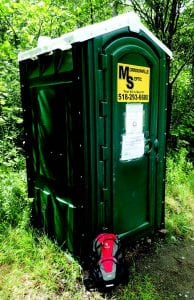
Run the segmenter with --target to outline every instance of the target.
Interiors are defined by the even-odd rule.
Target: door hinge
[[[108,110],[108,103],[105,101],[101,101],[99,104],[99,114],[102,118],[103,117],[107,116]]]
[[[103,161],[107,160],[108,158],[108,147],[104,146],[100,146],[100,160]]]
[[[104,162],[103,161],[99,161],[98,164],[98,177],[99,185],[102,186],[104,185]]]
[[[102,198],[103,202],[108,202],[110,199],[109,200],[110,196],[110,190],[107,188],[102,188]]]
[[[104,54],[100,53],[102,54],[99,54],[99,69],[103,69],[101,70],[107,69],[108,63],[108,56]]]
[[[104,143],[104,119],[103,117],[99,117],[98,120],[98,141],[99,145],[103,145]]]

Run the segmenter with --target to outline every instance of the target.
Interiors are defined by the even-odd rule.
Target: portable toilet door
[[[111,177],[110,186],[112,186],[112,213],[113,231],[117,232],[120,236],[133,235],[148,229],[153,229],[163,222],[163,196],[158,189],[163,184],[164,168],[164,142],[165,136],[162,137],[160,126],[164,126],[166,111],[165,97],[163,90],[166,85],[166,66],[161,65],[160,58],[156,50],[147,42],[142,39],[132,36],[124,36],[109,43],[104,49],[104,54],[107,60],[107,69],[104,73],[104,90],[106,94],[105,98],[110,111],[110,125],[107,129],[107,136],[111,136],[110,145],[110,150],[112,147],[111,164]]]

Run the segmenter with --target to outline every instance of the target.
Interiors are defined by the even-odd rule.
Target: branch
[[[178,12],[176,14],[174,24],[175,22],[174,27],[174,33],[176,33],[178,25],[178,21],[180,16],[181,2],[181,1],[177,4],[178,8]]]
[[[192,57],[193,56],[193,52],[189,57],[184,63],[178,70],[172,81],[170,82],[171,86],[173,85],[176,80],[183,69],[188,63]]]
[[[90,14],[91,24],[95,23],[94,22],[93,11],[93,5],[92,0],[88,1],[90,2]]]
[[[44,18],[41,18],[41,15],[39,18],[39,28],[37,32],[35,40],[36,39],[37,41],[39,37],[40,37],[42,29],[44,22]],[[51,0],[49,6],[48,7],[48,11],[50,11],[50,9],[52,6],[52,0]],[[50,27],[50,34],[51,36],[52,24],[52,20],[51,18]]]
[[[154,30],[155,26],[154,20],[152,14],[153,11],[152,8],[150,8],[146,9],[146,6],[142,7],[139,1],[133,0],[131,2],[131,3],[135,11],[139,13],[140,17]],[[148,13],[152,12],[151,13],[151,14]]]
[[[0,7],[0,11],[1,11],[4,18],[6,20],[7,24],[11,29],[14,35],[15,45],[16,49],[17,47],[17,39],[19,42],[19,38],[14,28],[8,18],[4,13],[4,12]]]
[[[44,20],[40,18],[39,19],[39,28],[37,32],[35,40],[36,39],[37,41],[39,37],[40,37],[43,24]]]
[[[163,8],[165,9],[164,16],[164,33],[166,31],[165,26],[166,22],[167,24],[168,12],[169,8],[170,0],[167,0],[166,5],[167,6]]]
[[[173,0],[171,6],[169,14],[169,19],[167,29],[168,34],[167,39],[167,45],[170,49],[172,45],[172,39],[177,29],[177,27],[178,21],[180,16],[181,0]]]

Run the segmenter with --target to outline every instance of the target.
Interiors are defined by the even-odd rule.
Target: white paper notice
[[[137,135],[132,135],[134,136],[127,135],[123,135],[122,140],[122,145],[121,160],[129,160],[138,158],[144,155],[144,136],[143,134],[139,134]]]
[[[143,104],[127,104],[126,107],[125,128],[125,133],[122,137],[121,158],[119,158],[123,161],[135,159],[142,157],[144,153],[144,144],[143,123]]]
[[[125,126],[126,134],[133,134],[142,133],[143,131],[143,104],[128,104],[126,105],[126,109]]]

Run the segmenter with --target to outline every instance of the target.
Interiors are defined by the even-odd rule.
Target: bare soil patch
[[[142,276],[147,275],[151,278],[158,293],[161,297],[161,299],[194,299],[194,242],[190,241],[178,241],[174,243],[167,243],[163,242],[152,245],[152,241],[148,240],[151,246],[143,246],[137,245],[133,250],[128,252],[128,258],[129,264],[135,266],[135,273],[140,273]],[[129,279],[130,281],[130,274]]]

